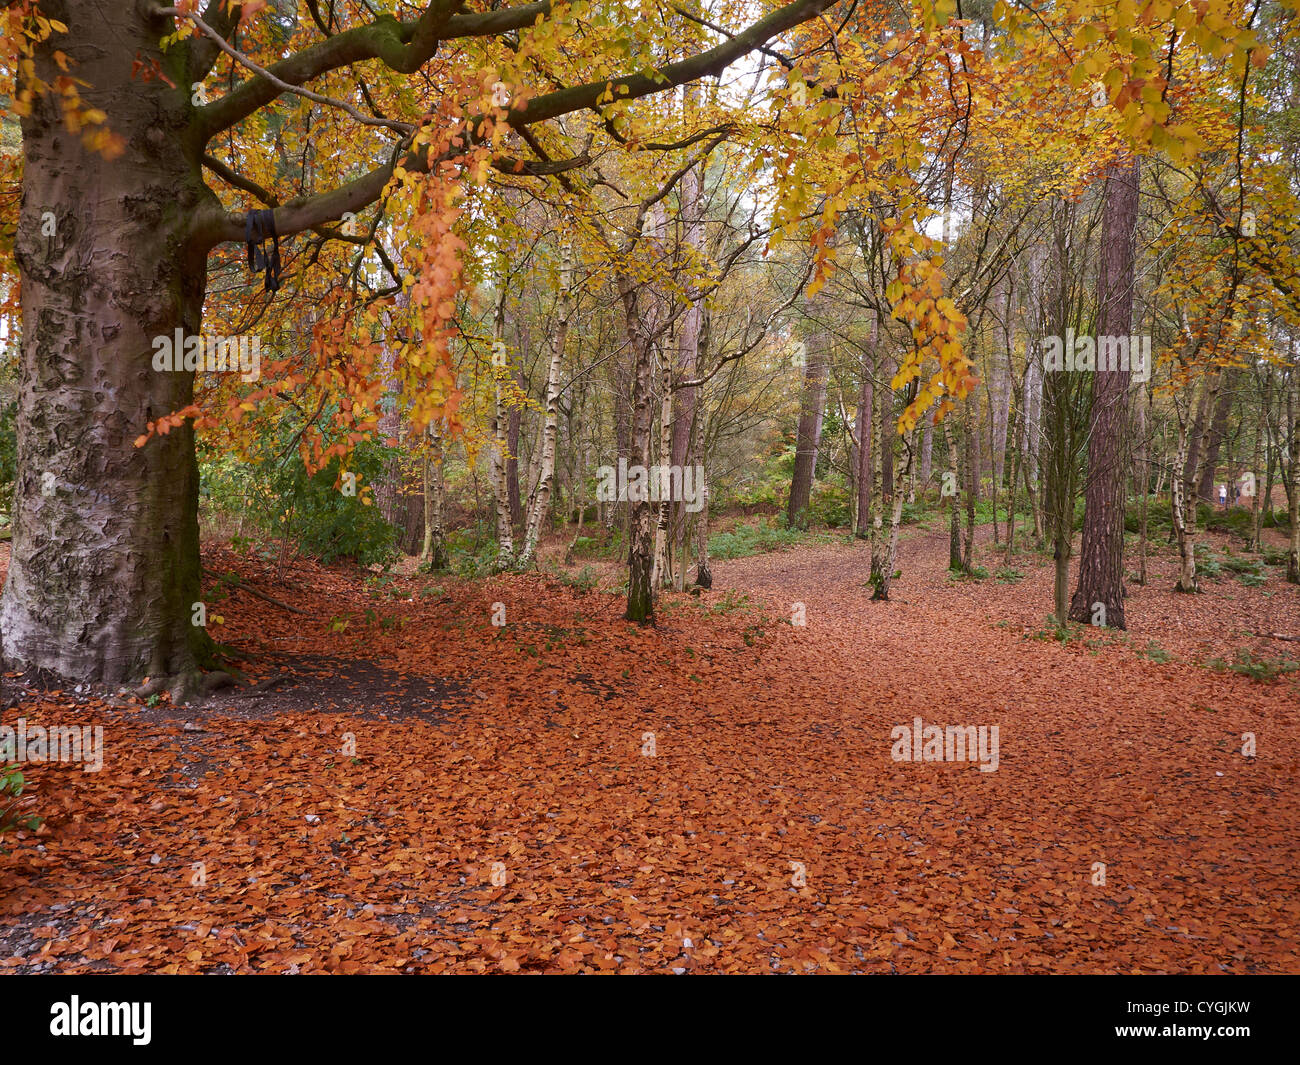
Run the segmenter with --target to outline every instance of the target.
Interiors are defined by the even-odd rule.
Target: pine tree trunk
[[[1077,584],[1069,614],[1071,620],[1086,624],[1101,616],[1105,627],[1126,629],[1123,555],[1125,510],[1125,475],[1129,418],[1128,399],[1129,369],[1101,369],[1100,364],[1093,374],[1084,521]],[[1128,338],[1131,332],[1134,276],[1134,241],[1138,209],[1139,164],[1136,158],[1127,167],[1112,174],[1105,182],[1098,287],[1097,336]]]

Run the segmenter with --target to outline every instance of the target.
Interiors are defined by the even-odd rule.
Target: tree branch
[[[830,8],[842,0],[793,0],[727,41],[689,59],[663,66],[655,75],[638,74],[571,87],[537,97],[509,113],[508,122],[517,129],[576,111],[595,107],[611,91],[615,100],[629,100],[649,96],[723,71],[728,65],[772,38]],[[396,158],[355,180],[329,192],[294,199],[275,210],[276,232],[286,237],[357,211],[380,197],[395,168]],[[336,36],[269,69],[287,82],[285,65],[296,63],[294,77],[306,70],[304,57],[321,49],[339,48],[338,42],[345,41],[353,53],[363,50],[364,34],[384,30],[395,38],[410,27],[390,19]],[[213,207],[196,213],[193,233],[206,247],[225,241],[243,241],[244,219]],[[268,100],[279,93],[268,82],[246,82],[236,90],[201,111],[209,114],[239,94],[267,85]],[[401,163],[405,170],[425,173],[431,164],[426,151],[409,151]],[[467,123],[467,143],[473,143],[486,117],[481,115]],[[421,22],[435,10],[439,0],[434,0]],[[250,101],[246,96],[237,107],[241,111]],[[558,173],[562,170],[552,169],[538,172]],[[442,0],[459,5],[461,0]],[[310,65],[321,62],[317,55]]]
[[[445,27],[464,0],[431,0],[424,13],[417,21],[403,23],[386,14],[375,22],[334,35],[266,68],[266,75],[248,79],[219,99],[197,110],[198,133],[204,142],[257,111],[293,86],[299,86],[330,71],[362,61],[377,58],[399,73],[413,73],[433,56]]]
[[[356,121],[364,125],[389,128],[407,137],[416,128],[410,123],[366,116],[346,101],[337,100],[285,82],[227,43],[222,35],[195,13],[182,13],[178,8],[165,8],[161,13],[187,18],[220,50],[282,92],[296,94],[319,104],[343,110]]]

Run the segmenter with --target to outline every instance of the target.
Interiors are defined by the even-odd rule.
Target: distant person
[[[1219,502],[1221,506],[1226,507],[1227,503],[1227,490],[1226,485],[1217,485],[1218,488]]]

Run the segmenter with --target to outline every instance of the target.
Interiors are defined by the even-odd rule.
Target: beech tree
[[[376,203],[403,174],[444,173],[447,160],[546,174],[578,163],[507,157],[494,133],[519,130],[613,100],[632,100],[717,74],[748,52],[835,4],[836,0],[795,0],[689,58],[575,84],[467,113],[442,114],[438,92],[480,76],[469,51],[460,63],[427,70],[443,44],[499,37],[515,48],[531,37],[539,49],[558,47],[548,1],[474,12],[459,0],[433,0],[404,18],[388,13],[363,18],[330,5],[328,19],[311,3],[320,38],[290,53],[266,40],[260,62],[239,49],[238,32],[260,5],[212,0],[199,14],[196,5],[112,0],[43,0],[9,7],[9,25],[23,27],[17,98],[22,112],[23,198],[15,242],[24,322],[12,556],[0,614],[0,642],[6,667],[106,683],[167,677],[177,701],[192,693],[212,642],[191,617],[201,597],[194,423],[182,415],[194,402],[194,372],[154,372],[154,337],[201,334],[209,255],[223,242],[245,243],[249,218],[226,207],[211,177],[247,191],[257,182],[210,155],[213,144],[291,94],[349,115],[359,137],[367,127],[388,132],[383,162],[338,186],[270,205],[269,233],[281,238],[320,229]],[[409,97],[386,94],[402,118],[375,111],[366,101],[366,78],[409,78]],[[338,74],[350,98],[335,99],[305,87]],[[221,59],[232,60],[225,92],[202,88]],[[147,425],[157,438],[134,446]],[[430,72],[446,80],[425,85]]]

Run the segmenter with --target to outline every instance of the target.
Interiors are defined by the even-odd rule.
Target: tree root
[[[236,686],[239,682],[230,673],[220,670],[204,673],[198,669],[184,670],[172,675],[152,677],[135,689],[134,693],[138,698],[147,699],[167,691],[172,705],[178,706],[201,701],[213,692],[226,687]]]

